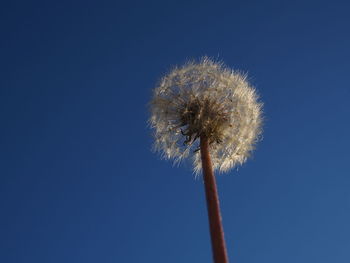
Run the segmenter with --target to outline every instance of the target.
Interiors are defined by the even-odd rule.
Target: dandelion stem
[[[205,188],[210,230],[212,249],[214,261],[216,263],[228,263],[228,257],[227,255],[223,229],[220,211],[219,201],[218,196],[216,184],[209,151],[209,143],[208,139],[204,134],[200,138],[200,148]]]

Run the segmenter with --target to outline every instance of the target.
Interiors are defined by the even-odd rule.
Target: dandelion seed
[[[162,153],[162,156],[168,159],[174,159],[175,164],[188,157],[192,157],[194,170],[198,174],[202,169],[203,171],[213,254],[214,263],[228,263],[216,184],[213,169],[224,172],[246,161],[252,151],[261,131],[261,111],[262,105],[258,100],[255,90],[248,82],[245,75],[227,68],[221,63],[217,63],[205,57],[198,63],[190,62],[181,67],[176,67],[168,74],[162,78],[159,84],[154,90],[154,94],[151,103],[151,114],[150,123],[154,131],[154,148]]]

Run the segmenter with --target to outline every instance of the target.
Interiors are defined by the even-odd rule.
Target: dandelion
[[[244,163],[250,155],[261,132],[261,112],[262,104],[258,102],[258,97],[253,87],[249,84],[245,75],[229,69],[223,64],[204,57],[198,63],[190,62],[181,67],[176,67],[168,74],[163,77],[155,89],[151,103],[151,114],[150,123],[154,131],[154,150],[161,152],[163,157],[167,159],[174,159],[176,164],[186,158],[192,158],[194,170],[196,174],[203,170],[214,262],[218,263],[228,262],[221,220],[219,204],[214,174],[214,170],[225,172],[236,166]]]

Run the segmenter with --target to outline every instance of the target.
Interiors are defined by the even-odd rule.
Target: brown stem
[[[228,259],[225,242],[223,228],[221,220],[220,209],[215,177],[212,166],[209,150],[209,142],[207,137],[202,135],[200,138],[200,148],[205,188],[205,189],[209,222],[212,248],[213,256],[215,263],[228,263]]]

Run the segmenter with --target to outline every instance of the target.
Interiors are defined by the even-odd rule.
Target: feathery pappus
[[[244,163],[252,151],[261,133],[262,117],[262,105],[259,101],[255,90],[249,83],[245,75],[227,68],[223,63],[214,61],[204,56],[199,62],[189,62],[180,67],[176,67],[163,77],[155,88],[150,106],[151,110],[150,124],[154,131],[154,150],[161,152],[164,157],[179,162],[183,159],[189,157],[193,158],[194,170],[198,173],[201,169],[201,158],[199,152],[199,137],[205,135],[209,141],[209,147],[213,168],[222,172],[227,171],[237,165]]]

